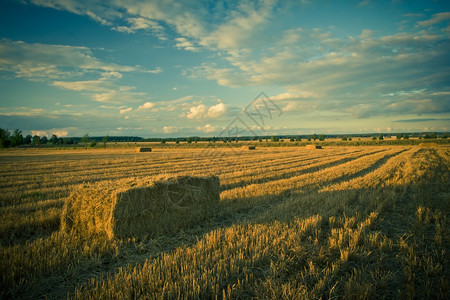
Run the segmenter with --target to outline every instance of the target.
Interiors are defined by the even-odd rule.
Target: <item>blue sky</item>
[[[2,0],[0,7],[0,128],[20,128],[27,134],[70,136],[134,135],[146,137],[213,136],[229,134],[231,128],[239,128],[239,135],[262,135],[285,134],[450,131],[450,5],[448,1],[281,1],[273,0],[251,1],[148,1]]]

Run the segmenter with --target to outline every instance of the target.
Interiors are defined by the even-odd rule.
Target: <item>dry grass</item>
[[[7,151],[0,153],[0,241],[1,273],[0,298],[144,298],[155,299],[178,298],[271,298],[275,299],[322,298],[408,298],[449,299],[449,224],[450,200],[448,187],[450,159],[450,147],[427,145],[427,147],[328,147],[320,151],[310,151],[303,147],[281,148],[262,148],[257,151],[235,151],[225,148],[206,153],[200,149],[156,149],[151,156],[142,156],[130,149],[117,150]],[[65,234],[59,231],[64,199],[72,193],[89,190],[92,206],[101,205],[105,199],[112,199],[124,187],[148,185],[159,177],[218,175],[220,179],[220,200],[214,214],[172,233],[144,238],[109,239],[102,231],[91,230],[89,235]],[[86,216],[104,218],[101,208]]]

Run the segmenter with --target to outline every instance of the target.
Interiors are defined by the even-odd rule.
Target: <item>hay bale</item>
[[[322,146],[320,145],[306,145],[306,149],[322,149]]]
[[[194,177],[185,176],[152,182],[150,185],[133,187],[131,181],[114,190],[110,187],[105,189],[105,184],[96,184],[79,188],[66,200],[61,217],[61,228],[64,232],[84,235],[93,234],[105,234],[110,238],[125,238],[151,236],[155,236],[177,232],[195,224],[214,212],[215,208],[219,201],[220,189],[220,184],[217,176],[207,177]]]
[[[256,150],[256,146],[248,146],[248,150]]]
[[[136,152],[152,152],[152,148],[146,147],[138,147],[137,149],[136,147]]]

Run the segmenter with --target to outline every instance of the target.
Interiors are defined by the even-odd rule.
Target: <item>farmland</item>
[[[253,151],[241,148],[193,149],[157,148],[148,153],[135,153],[133,149],[13,149],[0,152],[0,243],[1,275],[0,298],[170,298],[181,296],[189,298],[330,298],[449,298],[450,204],[449,184],[450,147],[446,145],[406,146],[329,146],[322,149],[306,149],[302,147],[258,147]],[[109,239],[104,235],[89,233],[71,236],[60,231],[60,217],[65,198],[74,191],[88,185],[120,186],[125,182],[180,175],[201,176],[219,175],[221,192],[219,205],[210,218],[176,234],[143,239]]]

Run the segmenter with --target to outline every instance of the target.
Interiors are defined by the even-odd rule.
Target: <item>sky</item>
[[[272,0],[250,1],[95,0],[87,1],[65,0],[1,0],[0,5],[0,127],[10,129],[20,128],[24,134],[68,136],[116,136],[173,137],[191,136],[340,134],[450,131],[450,1],[368,1],[294,1]]]

